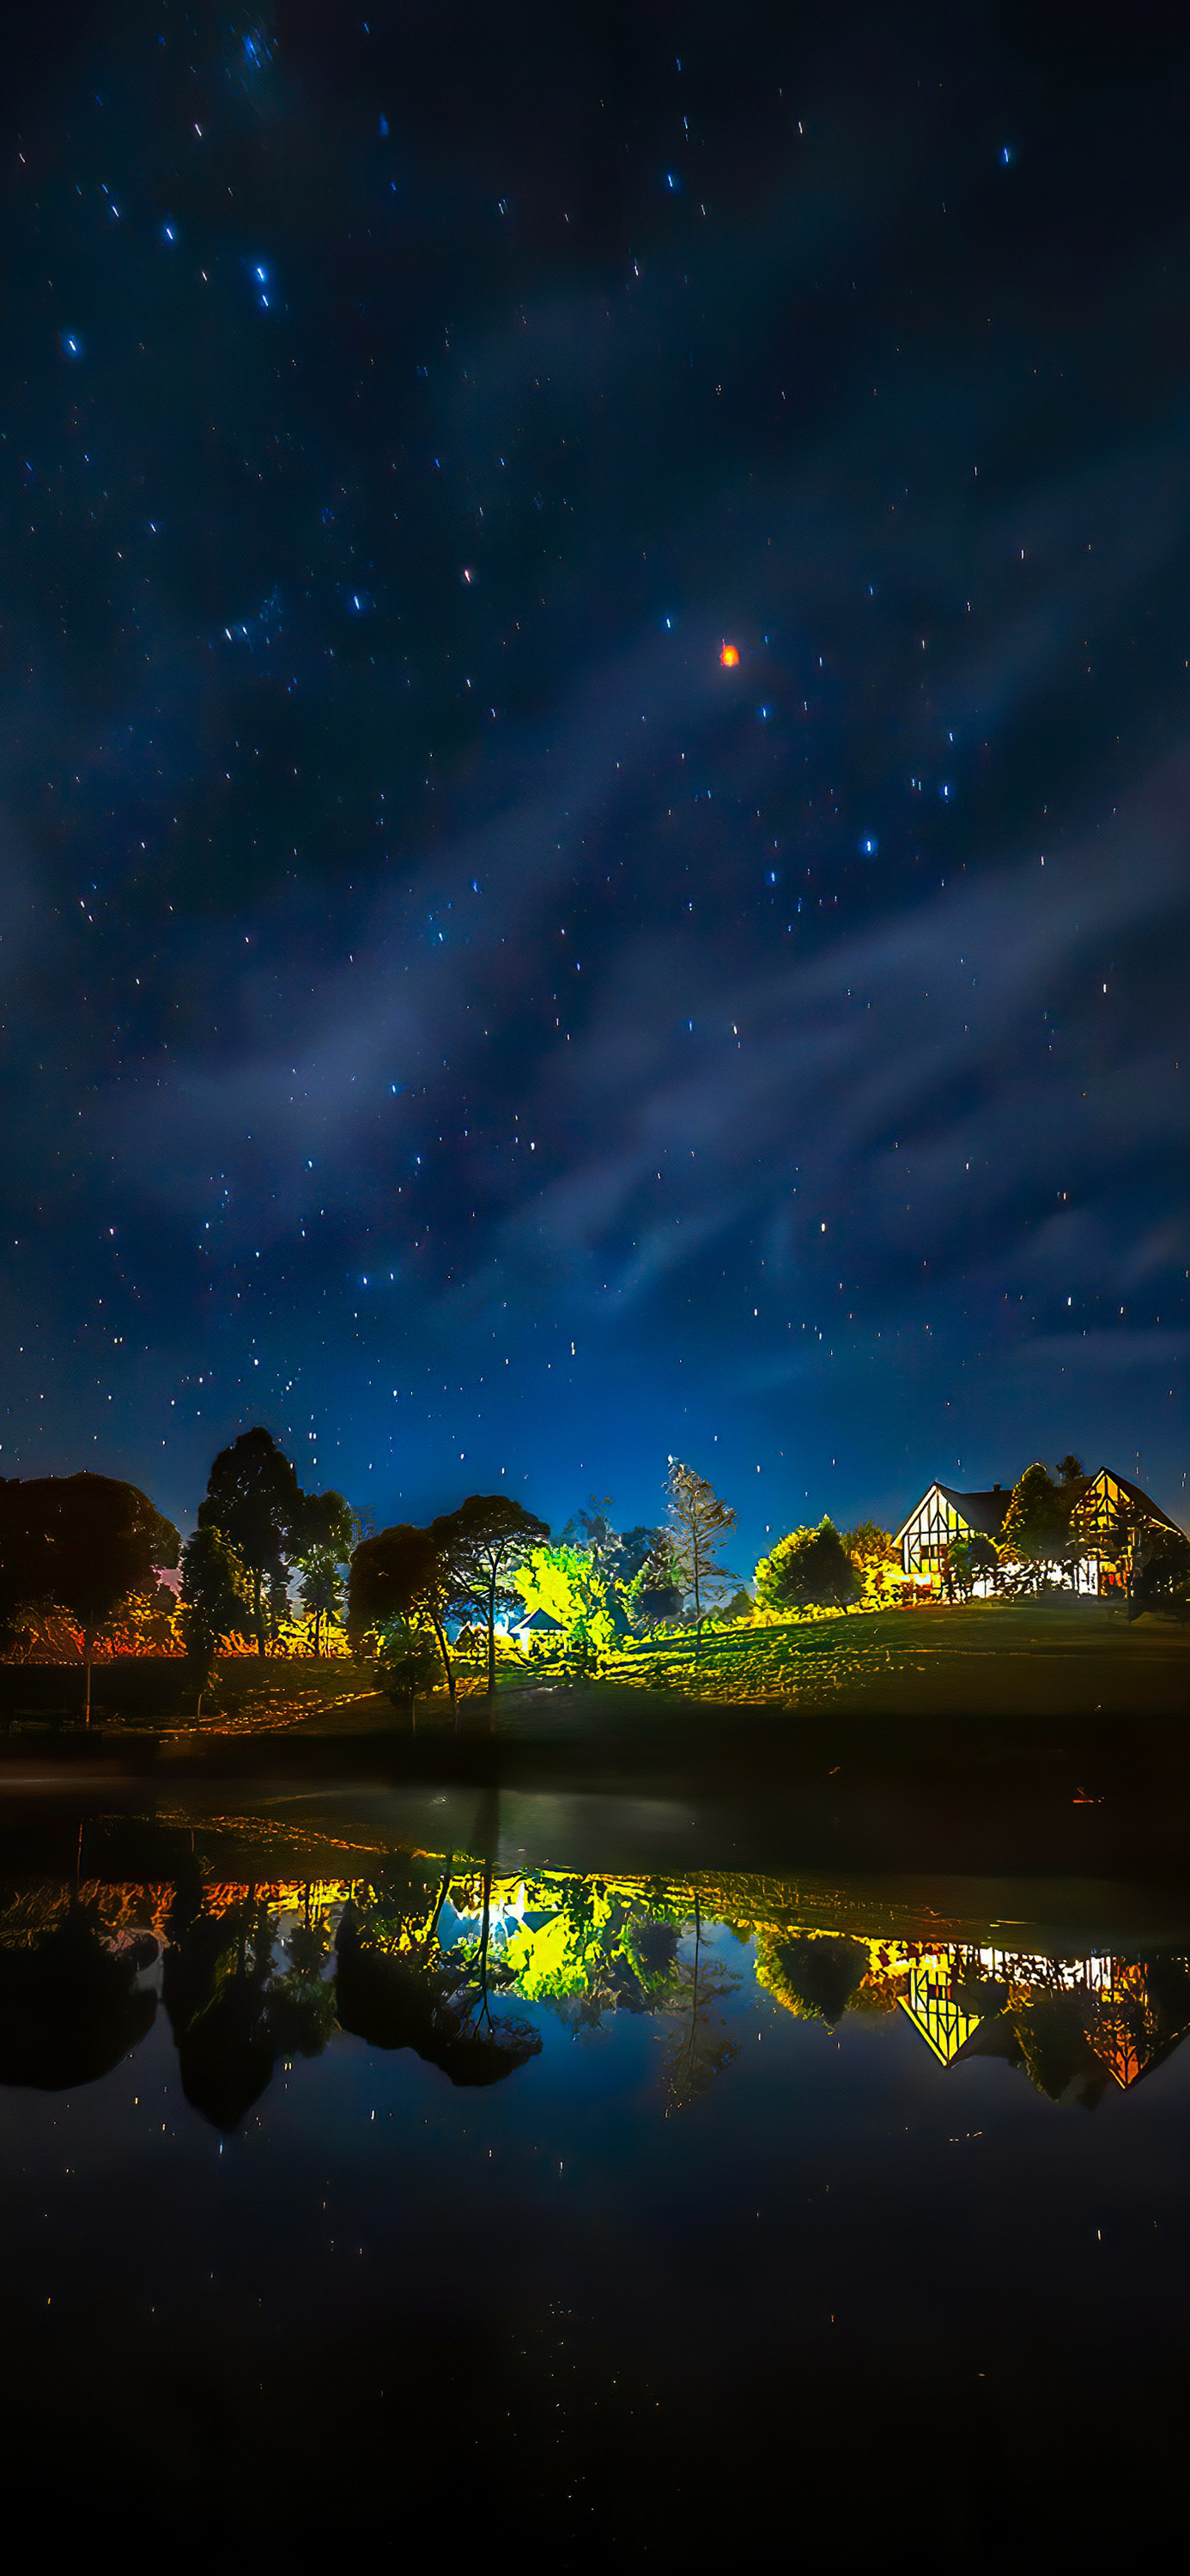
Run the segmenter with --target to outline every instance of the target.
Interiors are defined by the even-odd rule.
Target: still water
[[[0,2180],[8,2488],[67,2533],[116,2512],[128,2540],[161,2534],[177,2550],[259,2544],[548,2550],[552,2564],[695,2565],[812,2543],[846,2566],[904,2546],[925,2566],[1068,2564],[1087,2543],[1156,2532],[1177,2501],[1190,2275],[1190,1917],[1138,1890],[819,1886],[789,1874],[655,1868],[606,1815],[607,1869],[559,1866],[531,1821],[432,1815],[410,1821],[375,1804],[321,1817],[70,1812],[7,1819],[0,1893]]]

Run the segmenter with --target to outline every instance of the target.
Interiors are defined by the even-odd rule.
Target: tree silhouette
[[[73,1901],[64,1917],[29,1948],[0,1948],[0,2082],[57,2091],[92,2082],[115,2067],[146,2034],[156,2014],[156,1994],[135,1984],[141,1960],[136,1948],[114,1952],[104,1939],[93,1910]],[[157,1943],[146,1935],[149,1954],[156,1955]]]
[[[701,1643],[701,1624],[707,1608],[734,1577],[722,1566],[721,1553],[728,1532],[736,1525],[737,1512],[718,1498],[707,1480],[671,1456],[666,1485],[668,1534],[684,1591],[693,1594],[694,1614],[699,1626],[699,1647]]]
[[[662,1529],[653,1533],[649,1549],[630,1586],[629,1600],[632,1616],[639,1625],[650,1628],[680,1618],[683,1602],[684,1568],[670,1533]]]
[[[448,1568],[453,1606],[458,1610],[476,1609],[483,1619],[487,1645],[487,1692],[489,1704],[495,1696],[495,1623],[497,1614],[514,1615],[521,1607],[520,1596],[509,1579],[550,1536],[550,1528],[506,1495],[470,1496],[444,1522],[444,1562]]]
[[[1001,1545],[1011,1560],[1028,1570],[1035,1585],[1039,1583],[1045,1569],[1067,1558],[1071,1535],[1072,1492],[1068,1483],[1057,1488],[1040,1462],[1029,1465],[1013,1489],[1001,1529]]]
[[[397,1525],[362,1540],[351,1556],[347,1617],[354,1633],[391,1629],[393,1622],[425,1622],[434,1632],[453,1711],[456,1707],[456,1679],[444,1623],[455,1607],[462,1577],[452,1551],[456,1515],[446,1515],[424,1528],[406,1524]]]
[[[180,1534],[138,1487],[83,1470],[72,1477],[13,1480],[0,1489],[0,1559],[6,1564],[6,1583],[34,1607],[65,1609],[81,1628],[85,1678],[84,1716],[89,1724],[91,1704],[91,1667],[96,1640],[124,1601],[156,1589],[156,1569],[177,1567],[181,1549]]]
[[[343,1587],[340,1569],[347,1566],[359,1533],[351,1507],[340,1493],[331,1489],[320,1495],[304,1496],[289,1535],[289,1548],[302,1573],[301,1596],[304,1607],[314,1617],[314,1652],[320,1651],[322,1619],[341,1616]]]
[[[258,1426],[243,1434],[215,1457],[197,1517],[200,1529],[217,1528],[237,1552],[247,1570],[251,1586],[252,1624],[260,1656],[265,1656],[268,1625],[266,1598],[270,1586],[284,1583],[287,1565],[308,1499],[301,1492],[295,1470],[266,1429]]]
[[[1162,1612],[1184,1623],[1190,1616],[1190,1543],[1181,1532],[1171,1529],[1143,1530],[1134,1547],[1128,1593],[1127,1617],[1131,1622],[1147,1611]]]
[[[232,1636],[252,1634],[252,1606],[246,1573],[239,1555],[217,1527],[199,1527],[182,1548],[181,1621],[183,1636],[197,1683],[197,1716],[201,1715],[202,1696],[208,1685],[216,1656]]]
[[[708,2090],[716,2075],[738,2055],[739,2043],[731,2038],[717,2006],[738,1989],[739,1978],[704,1950],[700,1901],[696,1895],[693,1914],[693,1949],[685,1959],[678,1957],[665,2008],[674,2016],[663,2054],[663,2068],[668,2088],[667,2111],[684,2109]]]
[[[286,1976],[273,1973],[274,1920],[254,1892],[221,1916],[209,1912],[203,1887],[193,1877],[177,1883],[167,1925],[169,1940],[164,1959],[163,1996],[178,2052],[180,2074],[185,2098],[224,2134],[233,2131],[268,2087],[278,2055],[318,2055],[334,2026],[334,1991],[301,1962]]]
[[[438,2066],[456,2086],[490,2085],[510,2076],[541,2050],[541,2037],[531,2023],[491,2014],[490,2003],[489,1927],[492,1870],[489,1862],[484,1871],[481,1929],[475,1960],[444,1958],[436,1945],[437,1922],[451,1883],[450,1871],[443,1877],[429,1928],[410,1939],[399,1938],[386,1947],[369,1938],[369,1925],[356,1906],[345,1907],[336,1938],[338,2018],[341,2026],[384,2049],[412,2048],[423,2059]]]

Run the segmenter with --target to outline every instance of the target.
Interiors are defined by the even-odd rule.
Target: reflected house
[[[383,2051],[410,2048],[459,2087],[491,2086],[525,2067],[543,2045],[536,2025],[490,2009],[498,1995],[548,2007],[578,2033],[622,2012],[659,2016],[672,2104],[690,2099],[737,2051],[715,2008],[737,1981],[707,1933],[717,1923],[752,1945],[756,1985],[792,2016],[833,2030],[854,2014],[904,2014],[941,2068],[998,2057],[1054,2102],[1092,2107],[1114,2089],[1128,2091],[1190,2036],[1190,1953],[1162,1951],[1141,1959],[1094,1952],[1063,1958],[923,1933],[860,1930],[855,1914],[800,1921],[789,1882],[746,1876],[661,1878],[548,1870],[506,1872],[417,1850],[372,1878],[258,1882],[204,1879],[196,1866],[173,1882],[89,1883],[83,1899],[60,1879],[17,1891],[0,1911],[0,2083],[59,2089],[92,2082],[119,2063],[152,2026],[157,1997],[141,1980],[160,1975],[186,2100],[225,2134],[238,2126],[267,2089],[279,2060],[317,2056],[340,2029]]]
[[[1096,1955],[1064,1961],[987,1949],[954,1949],[914,1960],[898,2002],[941,2064],[948,2066],[987,2056],[1000,2057],[1023,2071],[1052,2099],[1093,2108],[1112,2083],[1125,2091],[1168,2058],[1190,2031],[1190,1962],[1165,1956],[1146,1963]]]
[[[1137,1536],[1179,1527],[1136,1483],[1105,1467],[1071,1487],[1072,1525],[1081,1543],[1080,1553],[1069,1561],[1071,1588],[1094,1596],[1125,1580]],[[893,1545],[899,1551],[905,1576],[936,1589],[943,1583],[943,1559],[952,1547],[981,1537],[998,1550],[1013,1488],[998,1484],[989,1489],[962,1491],[936,1482],[928,1488],[894,1534]],[[973,1589],[978,1596],[992,1592],[998,1576],[989,1568],[976,1573]]]
[[[900,2006],[942,2065],[949,2065],[979,2027],[984,2014],[964,2009],[956,1994],[951,1954],[916,1962],[911,1970],[906,1990],[899,1998]]]

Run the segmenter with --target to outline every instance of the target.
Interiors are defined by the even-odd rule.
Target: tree
[[[1190,1542],[1181,1532],[1170,1529],[1151,1529],[1141,1535],[1134,1550],[1128,1593],[1127,1618],[1131,1622],[1147,1611],[1162,1613],[1183,1622],[1190,1618]]]
[[[411,1725],[415,1730],[417,1697],[432,1690],[438,1668],[438,1653],[426,1631],[414,1622],[398,1618],[387,1626],[378,1639],[377,1664],[381,1685],[396,1707],[408,1713]]]
[[[671,1456],[667,1481],[667,1524],[674,1555],[686,1593],[692,1593],[701,1646],[701,1623],[707,1609],[735,1577],[721,1563],[721,1551],[728,1532],[736,1525],[737,1512],[718,1498],[707,1480]]]
[[[324,1494],[303,1496],[289,1534],[289,1548],[301,1571],[300,1596],[304,1607],[314,1620],[314,1653],[320,1653],[322,1619],[339,1619],[342,1614],[343,1583],[340,1569],[347,1566],[360,1533],[353,1510],[341,1494],[331,1489]]]
[[[295,1552],[295,1541],[308,1500],[301,1492],[295,1470],[266,1429],[258,1425],[217,1455],[210,1472],[206,1496],[197,1514],[199,1528],[217,1528],[234,1547],[247,1570],[251,1584],[253,1624],[259,1655],[265,1656],[269,1621],[265,1602],[273,1585],[285,1582],[288,1558]]]
[[[693,1948],[684,1959],[676,1960],[673,1981],[664,2002],[673,2019],[663,2055],[663,2069],[669,2093],[666,2112],[681,2110],[707,2092],[715,2077],[739,2052],[739,2042],[733,2039],[717,2005],[737,1991],[740,1979],[711,1952],[704,1962],[701,1906],[696,1895],[693,1910]]]
[[[456,1682],[444,1624],[454,1606],[459,1574],[452,1553],[454,1515],[447,1515],[425,1528],[407,1524],[397,1525],[362,1540],[352,1554],[348,1590],[348,1623],[354,1635],[375,1628],[387,1639],[395,1623],[428,1624],[434,1631],[453,1711],[456,1705]],[[407,1661],[408,1646],[401,1650]]]
[[[1002,1526],[1001,1545],[1009,1560],[1030,1570],[1035,1584],[1041,1582],[1043,1570],[1067,1558],[1071,1535],[1071,1493],[1068,1487],[1056,1487],[1040,1461],[1028,1467],[1013,1489]]]
[[[495,1696],[495,1623],[498,1610],[504,1616],[515,1614],[522,1601],[511,1580],[535,1549],[550,1539],[550,1528],[507,1495],[469,1496],[441,1525],[445,1531],[444,1561],[449,1567],[452,1606],[457,1610],[475,1608],[483,1617],[487,1643],[487,1694],[490,1703]]]
[[[666,1624],[680,1617],[683,1601],[683,1570],[668,1530],[660,1529],[653,1533],[652,1546],[629,1587],[628,1599],[631,1616],[636,1624],[647,1628]]]
[[[342,1617],[344,1585],[339,1560],[330,1549],[315,1549],[308,1552],[302,1562],[302,1573],[299,1589],[302,1606],[314,1623],[314,1657],[320,1654],[322,1621],[340,1621]]]
[[[891,1585],[901,1577],[902,1567],[890,1533],[870,1519],[842,1534],[843,1544],[860,1578],[863,1591],[878,1600],[885,1600]]]
[[[971,1598],[977,1578],[982,1574],[998,1575],[1000,1561],[990,1540],[980,1532],[952,1541],[945,1551],[941,1560],[944,1574],[948,1570],[965,1602]]]
[[[89,1724],[91,1703],[91,1667],[96,1640],[123,1602],[156,1589],[157,1568],[176,1568],[182,1548],[179,1533],[138,1487],[83,1470],[72,1477],[12,1480],[0,1494],[0,1556],[6,1569],[5,1584],[37,1608],[55,1605],[65,1609],[81,1628],[85,1679],[84,1717]]]
[[[217,1528],[199,1527],[182,1548],[181,1622],[184,1641],[197,1681],[197,1719],[201,1714],[201,1703],[217,1655],[232,1635],[251,1636],[253,1615],[249,1583],[240,1556]]]
[[[644,1564],[659,1534],[655,1528],[640,1524],[623,1533],[616,1530],[605,1515],[612,1505],[613,1497],[598,1498],[592,1494],[589,1509],[581,1509],[573,1515],[562,1531],[559,1546],[586,1551],[599,1575],[625,1593]]]
[[[838,1607],[844,1610],[861,1594],[861,1580],[840,1535],[828,1515],[816,1529],[800,1528],[786,1535],[755,1569],[757,1606],[777,1611],[805,1607]]]

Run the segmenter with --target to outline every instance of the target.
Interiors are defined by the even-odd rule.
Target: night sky
[[[688,1459],[740,1510],[739,1572],[775,1532],[822,1513],[896,1523],[928,1481],[1010,1482],[1033,1456],[1108,1461],[1185,1518],[1190,721],[1190,29],[1171,10],[627,5],[311,0],[265,12],[117,1],[29,14],[7,45],[0,132],[6,309],[0,406],[0,951],[4,1031],[3,1472],[125,1474],[188,1528],[215,1448],[259,1420],[287,1445],[305,1483],[337,1486],[381,1520],[424,1516],[500,1483],[556,1525],[595,1491],[625,1524],[659,1517],[668,1454]]]

